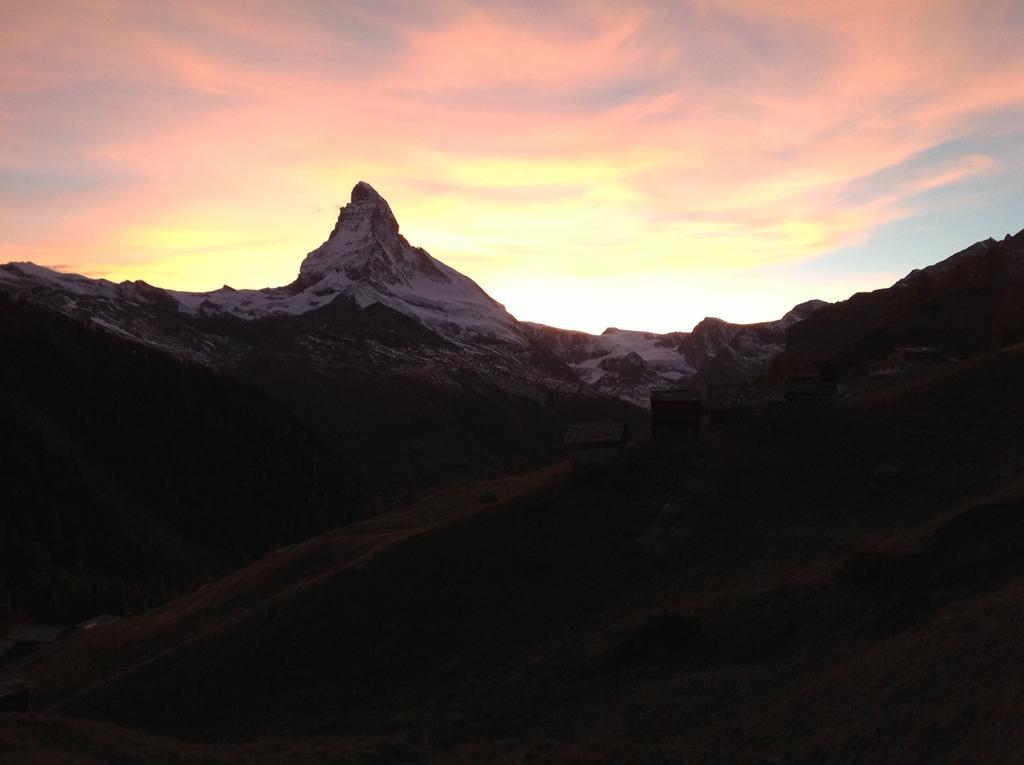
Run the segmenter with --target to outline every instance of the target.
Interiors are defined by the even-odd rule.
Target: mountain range
[[[344,454],[378,487],[396,497],[456,479],[536,466],[556,456],[565,424],[579,418],[642,420],[641,413],[629,404],[592,389],[471,280],[406,242],[388,205],[368,184],[358,183],[328,239],[302,262],[297,279],[285,287],[251,290],[220,289],[205,294],[163,290],[140,281],[117,283],[55,272],[27,263],[0,265],[0,290],[14,299],[54,310],[80,323],[255,384],[289,407],[313,432]]]
[[[67,625],[102,612],[128,617],[73,630],[50,648],[0,667],[0,693],[14,679],[31,687],[30,714],[0,715],[0,751],[17,761],[318,762],[658,762],[747,763],[1020,761],[1019,628],[1024,589],[1019,382],[1024,374],[1024,233],[979,243],[884,288],[832,304],[805,302],[777,321],[743,326],[708,317],[689,332],[659,334],[610,329],[597,336],[518,321],[470,280],[406,241],[386,200],[360,182],[326,241],[304,259],[295,282],[278,288],[190,293],[64,274],[22,262],[0,266],[0,460],[6,469],[0,500],[0,626],[43,620]],[[826,403],[774,406],[687,439],[640,439],[601,470],[573,474],[559,463],[564,429],[573,420],[623,420],[643,432],[650,389],[745,381],[783,382],[809,373],[843,380],[856,395]],[[929,346],[949,360],[922,376],[870,378],[869,365],[901,346]]]
[[[454,364],[449,351],[464,358],[457,366],[500,372],[489,376],[537,397],[573,386],[646,407],[649,390],[705,378],[729,382],[759,376],[782,349],[786,329],[826,304],[814,300],[798,306],[778,321],[743,326],[708,317],[691,331],[662,334],[610,329],[598,336],[518,321],[470,279],[412,245],[401,234],[391,207],[368,183],[359,182],[326,241],[304,258],[295,281],[284,287],[249,290],[221,289],[201,294],[160,289],[139,281],[116,283],[61,273],[28,263],[0,265],[0,288],[121,336],[215,368],[230,370],[242,367],[282,333],[303,325],[302,347],[324,368],[336,361],[338,348],[315,336],[315,325],[359,325],[345,351],[365,357],[361,363],[420,370],[435,377]],[[367,324],[379,325],[381,337],[366,337]],[[352,321],[369,310],[369,321]]]
[[[398,500],[447,483],[535,467],[556,459],[566,424],[577,419],[622,420],[643,432],[650,390],[760,380],[781,381],[798,368],[828,366],[856,374],[898,345],[929,345],[963,358],[1024,336],[1021,246],[1024,234],[980,242],[934,266],[914,272],[892,286],[833,304],[812,300],[798,305],[777,321],[740,325],[709,316],[689,331],[661,334],[609,328],[601,336],[519,321],[474,282],[407,241],[388,203],[366,182],[358,182],[325,242],[303,259],[296,280],[283,287],[238,290],[227,287],[202,293],[165,290],[140,281],[116,282],[57,272],[27,262],[0,265],[0,294],[59,313],[80,324],[218,371],[261,388],[364,475],[379,494]]]
[[[1019,282],[1021,235],[980,242],[936,265],[912,273],[891,287],[831,305],[815,299],[798,305],[777,321],[743,325],[708,316],[688,332],[655,333],[611,328],[598,335],[518,321],[476,283],[405,240],[390,206],[368,183],[359,182],[326,241],[304,258],[294,282],[283,287],[198,293],[160,289],[141,281],[112,282],[53,271],[30,263],[0,265],[0,290],[122,337],[164,350],[178,357],[244,376],[276,353],[299,355],[318,372],[331,379],[362,369],[394,378],[415,376],[447,389],[477,386],[540,402],[553,398],[585,400],[592,407],[613,398],[645,408],[651,389],[764,379],[783,350],[816,362],[844,347],[842,362],[864,363],[898,344],[950,346],[963,355],[983,347],[990,332],[1016,336],[1020,322],[1018,286],[1003,295],[1004,285]],[[925,316],[915,330],[912,316],[923,304],[950,317],[971,309],[971,299],[993,305],[970,320],[988,322],[989,327],[940,325]],[[954,295],[951,306],[939,308],[946,295]],[[981,294],[994,286],[1000,297]]]

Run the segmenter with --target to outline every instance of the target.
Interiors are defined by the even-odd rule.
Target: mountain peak
[[[399,232],[399,225],[387,201],[367,182],[359,181],[352,189],[350,202],[341,208],[335,227],[322,245],[308,254],[301,264],[298,278],[289,288],[293,295],[312,295],[320,305],[342,292],[352,298],[362,307],[378,302],[414,318],[448,338],[480,334],[521,343],[523,337],[514,319],[470,279],[433,258],[422,248],[412,246]]]
[[[343,232],[360,237],[371,236],[382,238],[395,237],[399,231],[399,224],[386,200],[368,182],[360,181],[352,189],[349,202],[340,209],[338,220],[328,239],[329,242]]]
[[[783,316],[781,321],[791,323],[805,319],[813,313],[829,304],[827,301],[812,299],[799,304],[795,306]]]
[[[352,189],[350,197],[350,202],[378,201],[385,202],[380,194],[368,183],[364,181],[358,181]]]

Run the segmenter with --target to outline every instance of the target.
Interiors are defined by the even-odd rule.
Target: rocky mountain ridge
[[[473,282],[404,240],[388,204],[366,183],[358,183],[327,241],[304,259],[298,278],[287,286],[255,290],[219,289],[205,294],[163,290],[140,281],[119,283],[56,272],[25,262],[0,266],[0,291],[9,298],[60,313],[80,323],[257,385],[291,410],[310,429],[356,466],[378,492],[399,497],[459,480],[526,469],[558,458],[565,426],[576,419],[611,419],[643,424],[641,410],[587,386],[565,362],[528,336],[520,324]]]
[[[528,332],[574,369],[581,379],[598,390],[642,406],[647,406],[649,393],[653,389],[712,383],[727,383],[755,380],[767,371],[771,362],[784,348],[786,330],[827,304],[822,301],[812,300],[795,307],[779,320],[746,325],[732,323],[709,316],[697,324],[692,331],[660,334],[610,328],[600,335],[557,329],[537,324],[526,324]]]
[[[57,272],[26,262],[0,266],[0,290],[112,333],[221,370],[239,370],[253,354],[265,355],[268,342],[277,343],[300,327],[301,346],[319,370],[336,375],[338,365],[420,370],[471,366],[483,371],[498,386],[543,400],[543,391],[555,386],[646,407],[650,390],[709,378],[731,381],[758,377],[781,349],[785,329],[823,305],[819,300],[800,305],[778,321],[744,326],[708,317],[691,331],[662,334],[610,329],[598,336],[518,321],[473,281],[406,240],[388,203],[366,182],[358,182],[326,241],[304,258],[295,281],[282,287],[237,290],[227,286],[206,293],[159,289],[140,280],[118,283]],[[394,346],[398,324],[409,337]],[[384,336],[374,337],[372,316],[377,319]],[[329,327],[330,342],[316,335]],[[420,326],[427,335],[391,313]]]
[[[847,375],[861,374],[869,363],[883,358],[896,346],[934,347],[950,357],[967,358],[1024,340],[1024,230],[1001,240],[989,239],[978,242],[931,266],[915,270],[888,288],[855,294],[847,300],[828,305],[786,331],[786,351],[773,362],[776,375],[801,366],[826,364]]]

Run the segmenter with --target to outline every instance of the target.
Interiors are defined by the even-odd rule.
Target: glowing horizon
[[[170,7],[113,2],[66,2],[47,6],[17,1],[0,3],[0,260],[24,260],[114,280],[139,279],[178,290],[274,286],[292,281],[303,256],[325,239],[354,182],[365,179],[388,199],[408,240],[472,278],[520,319],[597,332],[608,326],[655,331],[687,330],[707,314],[742,322],[773,319],[807,299],[840,300],[859,290],[880,288],[975,241],[1024,228],[1019,179],[1024,168],[1024,10],[1012,2],[865,2],[860,4],[723,2],[553,3],[384,2],[327,8],[317,2],[179,2]]]

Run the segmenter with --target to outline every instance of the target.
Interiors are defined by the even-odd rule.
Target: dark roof
[[[24,625],[12,629],[7,636],[8,640],[25,643],[50,643],[57,639],[64,632],[63,628],[40,625]]]
[[[661,390],[651,391],[650,398],[652,402],[658,401],[675,402],[703,402],[703,392],[698,389],[674,389],[672,390]]]
[[[571,448],[582,448],[596,446],[617,446],[622,445],[626,442],[628,431],[627,424],[619,422],[577,422],[569,425],[564,441],[565,446]]]

